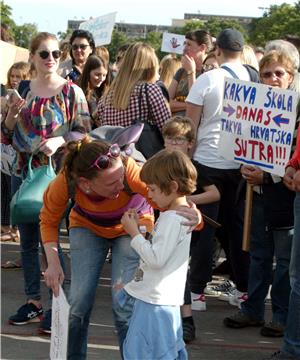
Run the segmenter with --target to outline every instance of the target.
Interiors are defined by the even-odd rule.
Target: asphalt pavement
[[[228,329],[223,324],[223,319],[237,311],[238,309],[210,295],[207,299],[207,312],[193,312],[197,331],[197,336],[196,340],[187,345],[189,359],[194,360],[262,360],[280,347],[282,339],[262,337],[259,333],[260,329],[256,327],[240,329]],[[23,274],[21,269],[2,270],[1,295],[1,360],[34,360],[49,359],[50,337],[38,335],[38,322],[22,326],[13,326],[8,324],[8,317],[13,314],[25,301],[23,289]],[[107,261],[98,285],[96,300],[92,314],[88,342],[88,360],[120,360],[118,344],[113,324],[110,295],[110,265]],[[19,243],[1,243],[1,261],[13,260],[19,258]],[[44,310],[49,306],[47,287],[42,283],[42,293]],[[67,239],[63,244],[67,266],[69,265],[68,248]],[[267,304],[266,320],[270,320],[270,304]],[[71,277],[67,274],[67,288]]]

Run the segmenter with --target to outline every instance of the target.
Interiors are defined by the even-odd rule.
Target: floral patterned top
[[[90,116],[86,99],[82,90],[70,80],[57,95],[47,98],[43,98],[35,95],[29,90],[26,96],[26,106],[21,110],[20,118],[14,129],[12,140],[13,147],[18,151],[14,168],[15,175],[20,175],[24,166],[27,165],[30,154],[37,152],[33,158],[32,165],[35,167],[48,163],[48,157],[43,153],[37,151],[42,140],[54,137],[63,136],[66,141],[70,140],[75,133],[84,133],[90,131]]]

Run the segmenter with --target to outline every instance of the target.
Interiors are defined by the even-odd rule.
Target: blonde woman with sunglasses
[[[84,133],[90,129],[90,118],[85,97],[81,89],[76,85],[66,80],[57,74],[60,55],[59,44],[54,34],[42,32],[32,39],[30,47],[30,59],[36,70],[36,76],[30,83],[27,91],[23,91],[24,99],[20,98],[10,102],[7,115],[1,124],[2,132],[8,142],[12,143],[17,152],[16,161],[14,165],[12,180],[12,193],[16,192],[22,183],[22,175],[26,169],[29,158],[33,153],[33,166],[37,167],[47,164],[51,155],[54,160],[55,166],[59,168],[59,156],[66,141],[79,132]],[[12,325],[22,325],[43,320],[44,316],[41,302],[40,281],[39,246],[39,223],[13,225],[18,225],[20,233],[22,262],[24,274],[25,290],[27,301],[17,312],[8,319]],[[51,333],[51,313],[46,312],[46,317],[41,325],[41,332]]]

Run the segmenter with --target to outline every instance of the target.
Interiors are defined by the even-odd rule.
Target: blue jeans
[[[281,324],[285,326],[288,312],[290,288],[289,272],[289,268],[293,235],[293,229],[267,230],[266,226],[264,213],[263,200],[261,196],[254,193],[250,253],[251,259],[250,264],[248,286],[248,299],[241,304],[242,311],[251,317],[260,320],[264,320],[265,304],[265,299],[267,295],[270,283],[272,286],[271,293],[272,305],[273,321]],[[273,258],[274,254],[276,259],[276,267],[273,275]]]
[[[41,242],[40,232],[38,223],[32,223],[28,224],[12,224],[14,225],[18,225],[20,236],[21,256],[24,279],[25,293],[27,297],[27,300],[35,300],[39,301],[41,299],[40,284],[40,273],[39,250],[39,245]],[[11,186],[12,190],[12,196],[17,191],[23,181],[20,177],[12,176],[12,182]],[[62,250],[58,244],[58,251],[61,263],[64,270],[64,264]],[[52,297],[50,293],[50,298]]]
[[[128,327],[128,322],[132,313],[132,304],[124,304],[122,310],[118,304],[117,295],[124,285],[132,279],[139,262],[139,256],[130,246],[130,237],[126,235],[110,240],[97,236],[87,228],[71,228],[69,236],[70,242],[71,266],[71,283],[69,299],[70,303],[69,335],[68,350],[68,359],[76,360],[81,359],[86,359],[88,330],[90,315],[94,304],[97,286],[101,273],[109,248],[112,247],[112,276],[111,280],[112,290],[112,306],[115,324],[118,333],[119,343],[122,351],[122,345],[127,333]]]
[[[290,268],[290,277],[291,289],[289,306],[289,310],[285,334],[283,348],[282,346],[283,351],[295,356],[295,358],[300,359],[300,192],[298,192],[295,199],[294,206],[294,223],[295,229],[292,248]]]

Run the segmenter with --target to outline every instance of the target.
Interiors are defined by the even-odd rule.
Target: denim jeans
[[[130,281],[133,277],[139,261],[139,256],[130,246],[130,237],[126,235],[110,240],[98,236],[88,229],[76,227],[78,228],[71,228],[69,236],[70,242],[71,266],[71,283],[69,299],[70,303],[69,335],[68,350],[68,359],[76,360],[81,359],[86,359],[88,330],[90,315],[94,304],[97,287],[99,279],[109,248],[112,247],[112,275],[111,279],[112,291],[112,306],[115,324],[118,334],[120,347],[122,352],[122,345],[128,329],[128,322],[132,313],[132,304],[124,304],[121,310],[117,300],[117,295],[124,285]]]
[[[21,256],[24,279],[25,294],[26,294],[28,300],[35,300],[39,301],[41,299],[40,286],[40,273],[39,250],[39,246],[41,242],[40,231],[38,223],[31,223],[27,224],[12,224],[14,225],[18,225],[20,236]],[[23,181],[20,177],[12,176],[12,182],[11,186],[12,190],[12,196],[17,191]],[[58,251],[61,263],[64,270],[64,264],[62,250],[58,244]],[[50,292],[50,299],[52,296],[52,292]]]
[[[272,321],[279,323],[285,326],[287,319],[290,289],[289,268],[293,235],[293,229],[268,230],[266,227],[262,197],[254,193],[253,204],[253,209],[250,254],[251,257],[248,286],[248,299],[241,304],[242,311],[253,318],[264,320],[265,300],[270,284],[272,284],[271,295],[273,316]],[[276,259],[276,267],[273,275],[273,258],[274,254]]]
[[[300,359],[300,192],[298,192],[295,199],[294,206],[294,235],[291,255],[290,272],[290,279],[291,289],[289,306],[289,310],[285,334],[283,347],[283,351],[291,355],[295,356],[295,358]]]

